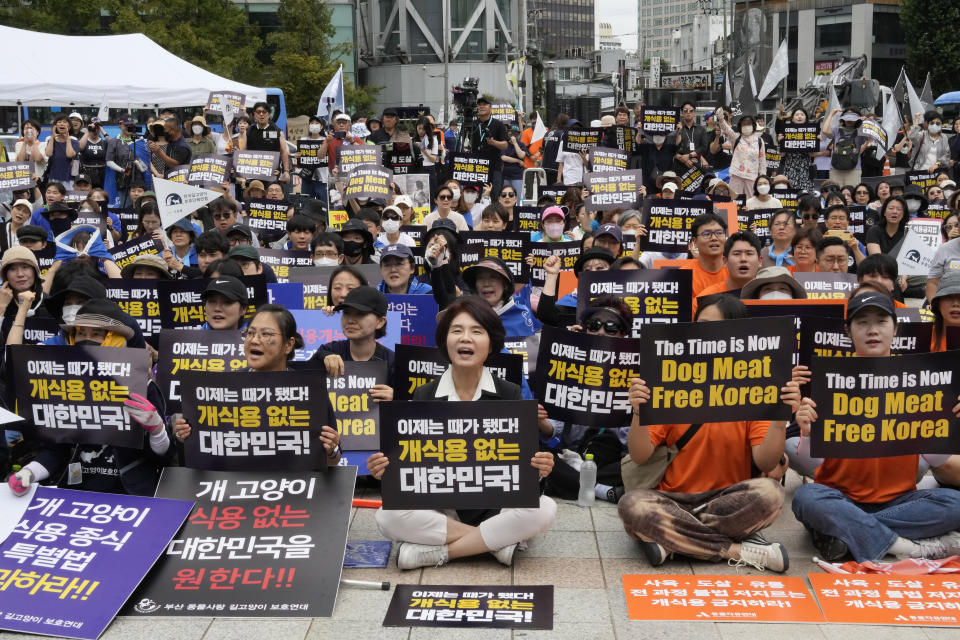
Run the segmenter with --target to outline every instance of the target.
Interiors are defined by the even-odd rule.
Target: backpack
[[[835,169],[842,171],[848,171],[856,168],[859,157],[859,151],[856,142],[856,133],[854,132],[846,136],[838,135],[836,144],[834,146],[831,158],[831,166]]]
[[[656,447],[648,460],[641,465],[633,461],[629,454],[623,457],[621,461],[621,476],[625,490],[629,492],[638,489],[654,489],[661,481],[669,465],[676,457],[680,451],[693,437],[703,424],[691,424],[681,437],[671,446],[661,445]]]

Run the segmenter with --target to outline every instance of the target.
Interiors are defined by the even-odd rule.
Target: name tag
[[[948,266],[949,269],[960,269],[960,260],[951,260]]]
[[[277,132],[275,131],[267,131],[265,135],[265,138],[269,139],[273,139],[277,138]]]

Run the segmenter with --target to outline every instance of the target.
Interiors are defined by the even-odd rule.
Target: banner
[[[449,365],[437,347],[423,347],[397,343],[395,351],[393,387],[396,401],[411,400],[416,389],[440,377]],[[494,376],[522,386],[523,371],[522,356],[506,353],[495,353],[487,358],[485,365]]]
[[[34,167],[34,163],[30,161],[22,162],[8,162],[0,163],[0,192],[5,191],[17,191],[31,189],[36,186],[36,182],[33,177]]]
[[[616,338],[569,331],[544,325],[538,354],[533,387],[535,396],[542,401],[551,418],[583,425],[604,427],[627,426],[633,411],[629,401],[629,379],[646,377],[641,374],[640,344],[629,338]]]
[[[800,192],[794,189],[790,189],[780,188],[779,186],[771,191],[770,195],[780,201],[782,208],[788,209],[795,212],[797,208],[800,196]]]
[[[915,185],[921,188],[921,190],[925,192],[931,186],[936,185],[936,173],[933,173],[925,171],[906,171],[906,185]]]
[[[218,192],[172,181],[154,177],[153,183],[157,196],[158,207],[161,214],[161,223],[163,228],[167,228],[179,220],[221,196]]]
[[[381,147],[377,145],[346,145],[337,148],[337,165],[339,172],[345,175],[348,174],[358,167],[365,165],[369,165],[375,167],[382,167],[381,151]],[[390,174],[392,178],[392,170]]]
[[[512,105],[505,103],[491,104],[490,111],[491,117],[499,120],[507,124],[509,129],[509,124],[517,124],[517,111]]]
[[[329,468],[325,473],[293,472],[217,472],[168,467],[163,470],[157,491],[157,497],[196,500],[195,508],[142,587],[131,598],[124,614],[129,616],[272,617],[306,618],[331,616],[339,585],[355,481],[355,468]]]
[[[423,585],[397,584],[382,625],[386,627],[453,627],[465,629],[490,628],[536,629],[553,630],[554,589],[552,585],[522,586],[487,586]]]
[[[484,252],[481,258],[492,257],[500,258],[506,263],[515,283],[525,283],[530,281],[530,269],[524,260],[529,252],[530,238],[529,234],[520,232],[498,231],[465,231],[460,233],[464,240],[464,244],[482,243],[484,247]],[[472,263],[461,260],[461,267],[465,269]]]
[[[889,148],[887,143],[888,139],[887,133],[884,129],[881,124],[870,120],[863,120],[859,130],[858,135],[872,140],[877,143],[877,146],[885,151]]]
[[[260,256],[261,263],[271,267],[279,283],[283,283],[287,282],[289,277],[289,273],[292,268],[307,267],[313,266],[313,259],[312,254],[308,251],[301,251],[286,249],[271,249],[259,248],[258,252]]]
[[[933,262],[934,251],[930,247],[926,238],[913,230],[908,224],[897,258],[898,272],[900,276],[928,276]]]
[[[303,304],[302,309],[309,310],[316,310],[328,306],[327,297],[327,290],[333,271],[337,269],[339,265],[318,267],[314,266],[292,269],[289,273],[288,278],[290,282],[298,282],[303,284]],[[381,278],[379,264],[357,264],[350,267],[361,272],[371,286],[375,286]]]
[[[33,316],[25,318],[24,323],[22,344],[29,345],[33,345],[42,343],[54,337],[60,333],[59,321],[53,318],[42,318]],[[0,324],[0,334],[8,335],[16,317],[6,316]]]
[[[309,360],[320,347],[333,341],[337,341],[346,339],[342,331],[341,313],[337,312],[329,316],[324,313],[318,313],[305,310],[291,310],[297,322],[297,328],[304,341],[305,347],[296,351],[294,361],[301,362]],[[387,316],[386,335],[376,341],[390,349],[400,342],[400,318],[398,313],[388,311]]]
[[[605,146],[629,153],[633,153],[636,149],[636,131],[633,127],[617,125],[605,128],[605,138],[604,140]]]
[[[710,70],[696,72],[691,71],[679,72],[660,72],[660,88],[669,89],[690,89],[709,90],[713,88]]]
[[[248,180],[259,180],[269,182],[274,181],[280,165],[280,152],[274,151],[255,151],[238,149],[234,154],[234,171],[236,176]]]
[[[342,197],[346,200],[360,198],[380,199],[385,201],[390,199],[392,195],[390,184],[393,174],[391,170],[376,166],[364,165],[356,168],[348,174],[346,188]]]
[[[527,233],[534,233],[540,231],[541,217],[541,208],[536,206],[530,206],[518,205],[514,207],[513,226],[512,230]]]
[[[767,172],[775,172],[779,171],[782,158],[781,153],[774,147],[764,147]]]
[[[713,208],[709,202],[652,198],[644,201],[643,214],[644,225],[649,231],[640,241],[642,250],[670,253],[688,252],[692,223],[697,216],[711,212]]]
[[[668,135],[676,132],[679,122],[679,115],[680,109],[677,107],[659,106],[644,106],[641,111],[641,126],[642,132],[646,135]]]
[[[645,368],[644,376],[651,393],[650,400],[638,409],[639,424],[707,423],[752,420],[789,420],[791,409],[781,401],[780,388],[790,381],[795,337],[794,323],[789,317],[730,320],[717,323],[691,323],[674,326],[652,325],[645,327],[640,340],[640,362],[656,363]]]
[[[530,282],[533,287],[543,287],[546,273],[543,267],[546,258],[552,255],[556,255],[561,258],[561,271],[572,271],[581,253],[580,241],[556,242],[533,242],[529,244],[528,255],[533,257],[533,263],[530,269],[531,278]]]
[[[799,272],[794,274],[794,277],[807,293],[807,299],[826,299],[847,300],[858,285],[856,274],[828,272]]]
[[[222,114],[223,104],[229,105],[232,111],[237,114],[241,114],[245,113],[245,106],[246,98],[245,94],[231,91],[211,91],[208,97],[205,112],[210,112],[218,114]]]
[[[631,309],[634,314],[632,332],[632,338],[640,337],[643,325],[653,323],[689,323],[692,317],[692,271],[687,269],[641,269],[621,271],[582,271],[578,283],[578,296],[577,313],[579,318],[597,296],[607,294],[614,295],[622,299]]]
[[[693,166],[686,170],[680,177],[680,183],[679,188],[682,192],[694,195],[700,191],[705,177],[699,166]]]
[[[193,506],[193,502],[127,495],[68,490],[39,486],[30,501],[23,515],[8,538],[0,544],[0,584],[3,594],[1,630],[96,640],[103,632],[174,536]]]
[[[319,151],[324,143],[324,139],[316,139],[302,138],[297,141],[298,157],[297,161],[299,166],[305,168],[318,168],[328,163],[327,156],[320,155]]]
[[[14,345],[10,347],[9,364],[15,384],[17,404],[15,412],[29,421],[25,428],[34,430],[39,437],[58,443],[96,444],[138,448],[142,446],[145,432],[139,424],[132,422],[123,409],[123,403],[133,392],[145,396],[147,392],[149,357],[143,349],[79,346]]]
[[[307,376],[302,372],[237,372],[219,373],[188,371],[181,373],[183,415],[192,428],[192,433],[184,442],[186,466],[198,469],[230,471],[271,470],[322,470],[326,468],[327,454],[320,440],[321,427],[329,424],[329,408],[324,376],[319,373]]]
[[[210,154],[202,154],[192,158],[186,180],[188,184],[200,187],[213,187],[222,188],[223,183],[229,181],[230,176],[231,160],[230,156]]]
[[[808,124],[797,124],[789,123],[784,126],[783,134],[783,138],[780,142],[780,150],[783,152],[815,152],[819,150],[819,143],[820,125],[816,123]]]
[[[385,403],[381,415],[381,450],[390,461],[382,478],[383,508],[392,510],[536,508],[539,504],[539,473],[529,464],[538,447],[537,402],[532,400],[488,402],[457,402],[417,401]]]
[[[956,574],[932,575],[885,575],[871,574],[841,575],[825,573],[809,573],[808,577],[820,607],[827,622],[869,625],[907,625],[912,627],[933,626],[957,626],[960,622],[958,607],[960,600],[960,585]]]
[[[166,401],[166,411],[168,415],[181,412],[180,375],[187,371],[218,373],[230,371],[245,371],[248,367],[243,347],[243,339],[240,331],[218,330],[196,331],[187,331],[180,329],[165,329],[159,332],[158,347],[157,381]]]
[[[565,131],[562,137],[562,148],[564,152],[576,153],[581,152],[587,152],[592,148],[598,145],[603,135],[603,129],[599,128],[587,128],[583,129],[569,129]]]
[[[368,361],[364,362],[344,361],[344,375],[336,377],[327,376],[327,387],[330,405],[336,417],[336,425],[328,425],[336,428],[341,438],[341,449],[350,451],[365,450],[378,450],[380,446],[379,428],[380,416],[380,403],[374,402],[369,393],[370,388],[378,384],[388,385],[387,363],[383,361]]]
[[[452,160],[452,168],[451,179],[458,181],[463,186],[482,186],[490,181],[490,160],[479,156],[470,154],[454,154]]]
[[[124,312],[136,320],[143,334],[144,338],[152,347],[156,348],[161,327],[159,315],[159,306],[156,280],[136,279],[120,279],[107,279],[106,286],[106,297],[116,302]]]
[[[394,175],[403,175],[412,173],[417,167],[418,159],[415,155],[413,143],[386,143],[379,145],[383,150],[382,157],[382,163],[384,167],[391,169]]]
[[[877,358],[832,358],[814,357],[811,366],[813,374],[811,398],[817,403],[818,420],[811,425],[811,455],[820,458],[872,458],[927,453],[960,453],[960,421],[954,417],[952,409],[960,392],[960,379],[954,381],[956,353],[941,352]]]
[[[588,163],[591,172],[615,172],[624,171],[628,170],[630,154],[622,150],[597,147],[591,147],[588,152]]]
[[[157,281],[161,325],[163,329],[193,329],[201,327],[206,322],[205,306],[201,295],[211,280],[206,278],[162,280]],[[245,318],[249,319],[258,306],[265,303],[268,298],[265,278],[262,274],[240,277],[246,287],[249,303]]]
[[[164,248],[161,242],[151,236],[146,235],[132,239],[125,243],[116,246],[109,250],[113,260],[117,265],[121,269],[134,261],[138,255],[147,254],[160,256]]]
[[[167,181],[178,184],[186,184],[187,176],[190,169],[190,165],[177,165],[166,172],[166,176]],[[158,180],[155,176],[153,179]]]
[[[617,208],[633,208],[641,198],[640,190],[643,185],[642,169],[628,171],[589,173],[584,174],[584,181],[590,193],[585,202],[587,211],[604,211]]]
[[[388,301],[388,312],[394,312],[400,315],[400,344],[420,346],[434,346],[437,324],[438,306],[436,301],[431,295],[391,294],[386,294]]]

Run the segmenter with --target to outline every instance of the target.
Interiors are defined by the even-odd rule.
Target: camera
[[[312,180],[314,175],[315,169],[307,168],[302,168],[298,167],[298,168],[292,170],[291,173],[298,176],[303,180]]]
[[[458,134],[457,149],[470,152],[470,137],[464,133],[472,130],[476,122],[476,113],[479,82],[478,78],[465,78],[461,84],[454,86],[452,90],[454,107],[460,120]]]

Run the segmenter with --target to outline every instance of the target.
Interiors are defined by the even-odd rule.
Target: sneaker
[[[649,563],[653,567],[659,567],[674,555],[669,552],[662,546],[653,542],[640,541],[641,549]]]
[[[827,562],[834,562],[846,556],[849,552],[847,545],[841,540],[835,537],[816,531],[812,531],[812,543],[820,555],[821,559]]]
[[[606,500],[614,504],[618,504],[620,499],[622,498],[625,493],[625,487],[622,485],[618,485],[610,488],[607,492],[606,496]]]
[[[779,543],[770,543],[759,534],[753,534],[741,541],[741,551],[739,560],[730,559],[728,564],[735,567],[750,566],[762,571],[768,569],[775,572],[781,573],[787,570],[789,566],[789,560],[786,548]]]
[[[511,566],[518,546],[516,543],[491,552],[491,554],[502,564],[506,566]]]
[[[937,537],[925,539],[920,539],[915,541],[920,548],[920,557],[924,559],[933,560],[940,559],[955,555],[960,555],[960,531],[955,531]]]
[[[448,550],[446,545],[438,546],[424,545],[412,543],[401,543],[398,550],[397,562],[400,569],[412,569],[429,566],[442,566],[448,562]]]

